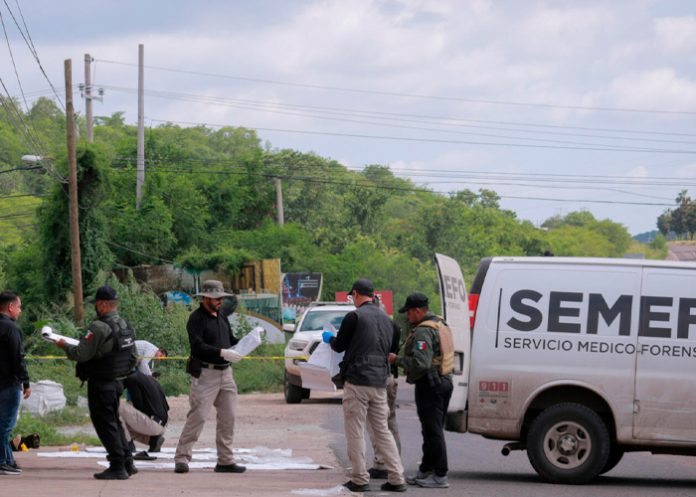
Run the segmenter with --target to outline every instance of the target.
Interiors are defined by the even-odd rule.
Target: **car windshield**
[[[308,312],[303,321],[299,331],[315,331],[324,329],[325,325],[330,324],[334,327],[337,332],[340,327],[341,323],[346,314],[352,309],[348,309],[342,310],[335,310],[331,311],[325,310],[313,310]]]

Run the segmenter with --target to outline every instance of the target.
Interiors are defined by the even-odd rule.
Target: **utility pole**
[[[136,209],[139,210],[141,205],[145,176],[144,151],[144,48],[143,44],[139,44],[138,49],[139,60],[138,69],[138,117],[136,171]]]
[[[274,177],[276,193],[277,213],[277,222],[279,226],[284,226],[284,214],[283,199],[281,177]]]
[[[67,143],[69,174],[69,224],[71,251],[72,280],[74,304],[74,318],[77,325],[81,325],[84,317],[82,284],[79,225],[77,170],[74,117],[74,110],[72,88],[72,68],[71,59],[66,59],[64,63],[66,100],[66,113]]]
[[[84,54],[85,88],[84,86],[85,106],[86,130],[86,138],[89,143],[93,142],[93,121],[92,98],[91,71],[91,63],[92,57],[88,54]]]

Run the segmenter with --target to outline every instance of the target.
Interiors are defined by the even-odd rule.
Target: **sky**
[[[103,101],[93,103],[96,117],[123,111],[127,124],[137,123],[137,78],[138,44],[144,44],[146,127],[170,122],[185,126],[241,126],[256,129],[264,144],[274,149],[289,148],[333,159],[356,171],[370,164],[381,164],[418,185],[444,193],[485,188],[499,193],[502,207],[537,225],[554,216],[587,209],[597,218],[623,223],[633,235],[655,229],[657,216],[674,205],[680,190],[696,191],[696,4],[690,0],[535,1],[441,0],[365,0],[147,1],[1,0],[0,11],[6,35],[0,45],[1,90],[30,105],[40,96],[65,99],[63,60],[72,59],[74,85],[84,82],[84,54],[91,54],[93,86],[104,89]],[[75,110],[84,114],[84,102],[75,89]]]

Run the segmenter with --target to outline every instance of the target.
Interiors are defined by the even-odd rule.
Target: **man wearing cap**
[[[406,479],[408,483],[427,488],[448,488],[447,475],[448,467],[444,428],[448,406],[453,391],[452,378],[454,351],[452,333],[442,318],[430,312],[428,305],[428,299],[423,293],[414,293],[408,296],[403,307],[399,309],[399,313],[406,313],[406,318],[414,327],[405,340],[403,356],[399,357],[394,353],[389,353],[389,362],[403,368],[407,376],[407,382],[415,385],[415,399],[423,436],[422,457],[417,474]]]
[[[395,440],[388,428],[387,381],[390,371],[388,357],[393,338],[393,325],[389,318],[374,301],[374,287],[368,279],[358,279],[349,291],[357,310],[349,312],[345,317],[336,336],[331,331],[325,331],[322,336],[323,341],[329,344],[335,352],[345,352],[341,367],[341,374],[344,380],[343,411],[348,456],[352,466],[351,479],[342,486],[353,492],[370,492],[369,482],[370,476],[366,467],[364,434],[366,423],[370,425],[374,444],[383,458],[388,481],[381,486],[382,491],[404,492],[406,488],[401,461]]]
[[[95,293],[95,305],[97,319],[90,324],[85,335],[80,338],[78,345],[69,345],[62,339],[56,342],[57,346],[64,349],[68,358],[77,362],[77,376],[82,380],[88,382],[88,403],[91,419],[98,437],[106,450],[109,466],[105,471],[94,474],[95,479],[114,480],[124,480],[137,473],[123,428],[119,419],[119,400],[123,390],[123,381],[138,361],[135,350],[135,331],[118,313],[118,297],[116,292],[111,286],[102,286]]]
[[[208,280],[203,283],[201,292],[195,296],[203,297],[200,306],[190,315],[187,326],[191,352],[187,369],[192,376],[189,399],[190,409],[176,449],[175,458],[175,473],[187,473],[189,469],[188,465],[191,460],[193,447],[201,433],[207,416],[213,406],[217,409],[216,443],[218,461],[213,471],[225,473],[243,473],[247,468],[236,463],[233,454],[233,444],[237,391],[230,362],[238,362],[242,357],[230,348],[238,343],[238,339],[234,336],[229,322],[220,310],[223,298],[232,294],[225,293],[222,283],[216,280]]]

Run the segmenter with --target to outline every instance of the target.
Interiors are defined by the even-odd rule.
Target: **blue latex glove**
[[[323,331],[322,336],[322,338],[323,342],[329,344],[332,338],[335,336],[333,332],[329,331]]]

